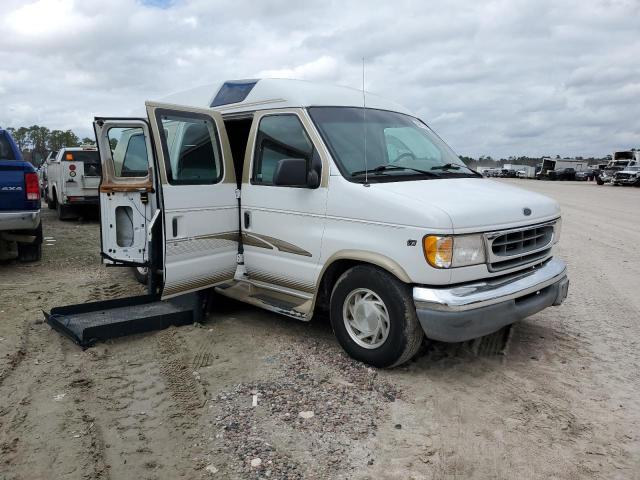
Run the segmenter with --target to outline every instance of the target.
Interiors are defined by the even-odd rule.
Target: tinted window
[[[299,118],[292,114],[267,116],[261,119],[257,136],[256,149],[254,156],[254,164],[252,178],[252,183],[272,186],[274,173],[279,160],[289,158],[303,158],[310,162],[313,152],[313,146]]]
[[[67,151],[62,158],[64,160],[87,163],[92,164],[99,164],[100,162],[99,156],[97,151]]]
[[[133,177],[146,176],[148,172],[148,158],[145,138],[143,134],[138,134],[131,137],[128,143],[127,148],[122,166],[121,176],[126,177]]]
[[[220,151],[217,136],[217,130],[209,116],[190,113],[183,114],[173,112],[159,111],[160,131],[161,131],[168,179],[171,184],[210,184],[217,183],[223,175]]]
[[[10,143],[4,135],[0,134],[0,159],[7,160],[15,160],[16,158]]]

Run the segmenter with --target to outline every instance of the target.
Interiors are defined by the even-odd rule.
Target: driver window
[[[131,128],[111,128],[108,132],[108,138],[111,149],[111,154],[114,164],[115,175],[118,177],[145,177],[148,175],[149,163],[146,141],[143,129],[139,127]]]

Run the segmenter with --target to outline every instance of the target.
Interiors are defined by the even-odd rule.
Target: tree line
[[[37,125],[33,125],[29,127],[7,128],[26,160],[39,165],[47,156],[50,152],[58,150],[63,147],[76,147],[82,145],[96,145],[95,139],[88,137],[81,138],[70,129],[66,130],[50,129],[46,127]]]

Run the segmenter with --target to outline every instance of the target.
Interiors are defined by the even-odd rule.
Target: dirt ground
[[[113,340],[84,351],[43,324],[43,308],[144,293],[127,269],[101,267],[99,257],[98,223],[95,219],[61,222],[44,207],[45,242],[43,260],[34,264],[0,264],[0,480],[29,479],[321,478],[432,479],[477,478],[640,479],[640,189],[567,182],[504,180],[552,196],[562,204],[564,223],[558,255],[569,263],[571,286],[566,304],[546,310],[480,342],[463,344],[430,343],[409,365],[392,370],[375,370],[349,360],[340,350],[325,319],[305,324],[234,302],[218,308],[199,326],[188,326]]]

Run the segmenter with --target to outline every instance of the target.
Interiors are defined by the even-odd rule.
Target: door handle
[[[172,220],[172,230],[173,236],[175,239],[178,235],[178,219],[177,217],[173,217]]]
[[[244,214],[244,228],[246,229],[250,228],[251,220],[251,215],[249,211],[245,211]]]

